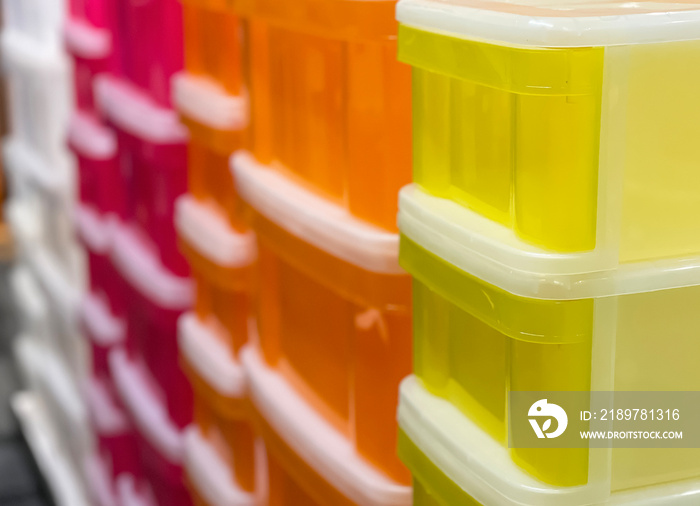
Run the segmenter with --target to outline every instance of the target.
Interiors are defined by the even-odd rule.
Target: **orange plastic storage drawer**
[[[248,32],[249,49],[246,87],[251,91],[251,126],[250,148],[258,161],[295,176],[332,199],[358,217],[392,231],[396,229],[397,191],[411,179],[411,70],[396,60],[396,27],[393,1],[321,0],[304,0],[292,3],[269,0],[256,0],[254,4]]]
[[[396,456],[396,425],[397,385],[411,369],[411,300],[410,279],[398,268],[396,236],[359,221],[340,208],[297,185],[280,174],[256,164],[249,155],[235,156],[235,174],[241,195],[251,206],[251,219],[258,241],[257,321],[259,338],[258,344],[266,363],[280,374],[323,417],[354,444],[361,455],[396,481],[408,483],[408,475]]]
[[[228,5],[227,0],[183,0],[184,24],[185,70],[189,74],[210,79],[220,85],[228,94],[239,95],[241,88],[242,50],[243,32],[242,21]]]

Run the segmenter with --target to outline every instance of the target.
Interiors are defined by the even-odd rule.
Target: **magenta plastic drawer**
[[[124,76],[151,96],[162,106],[170,107],[170,80],[173,74],[183,69],[184,60],[182,6],[179,0],[123,0],[118,3],[120,24],[117,37],[120,42],[122,58],[122,67]]]
[[[112,254],[112,261],[124,281],[127,326],[125,346],[130,358],[144,365],[156,396],[162,400],[172,421],[179,427],[185,427],[192,419],[192,394],[190,384],[180,366],[177,337],[177,320],[184,311],[191,306],[193,288],[189,278],[180,277],[167,270],[134,230],[127,226],[117,227]]]

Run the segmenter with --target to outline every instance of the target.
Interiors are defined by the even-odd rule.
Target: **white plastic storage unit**
[[[70,64],[62,47],[64,2],[55,0],[2,0],[3,28],[1,39],[4,75],[6,79],[10,131],[3,149],[4,165],[7,169],[11,199],[7,203],[9,219],[19,247],[15,287],[23,322],[21,333],[17,341],[17,355],[31,391],[18,397],[15,407],[30,444],[59,504],[72,505],[87,504],[80,463],[92,444],[79,387],[87,367],[86,353],[79,336],[76,316],[84,279],[82,256],[73,236],[71,220],[75,195],[73,159],[68,155],[65,143],[68,118],[71,110],[70,85]]]

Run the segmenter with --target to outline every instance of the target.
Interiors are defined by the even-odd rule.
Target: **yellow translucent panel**
[[[517,296],[482,281],[460,270],[424,249],[403,235],[400,239],[400,263],[414,278],[414,285],[419,282],[425,285],[438,296],[509,337],[523,341],[550,344],[579,343],[590,339],[592,332],[593,299],[569,300],[551,300],[533,299]],[[425,311],[422,318],[433,318],[441,309]]]
[[[598,187],[598,165],[600,110],[600,98],[591,96],[547,96],[523,95],[516,98],[514,138],[514,185],[513,189],[515,230],[524,240],[562,251],[574,251],[591,249],[595,246],[596,228],[596,206]]]
[[[583,95],[600,94],[602,74],[603,48],[524,48],[498,45],[447,36],[399,25],[399,59],[415,67],[462,80],[466,80],[490,87],[518,94],[557,95]]]
[[[508,391],[585,391],[590,390],[593,301],[589,299],[568,301],[538,300],[514,296],[465,273],[427,252],[405,237],[401,237],[401,263],[414,277],[414,372],[430,392],[448,400],[497,441],[506,444],[508,429],[506,410]],[[518,449],[510,451],[514,461],[542,481],[559,486],[585,485],[588,475],[588,451],[580,449]]]
[[[466,506],[481,506],[478,502],[466,493],[423,453],[402,430],[399,430],[398,443],[398,454],[414,476],[413,487],[413,506],[451,506],[455,505]]]
[[[566,252],[592,250],[596,243],[597,197],[603,61],[603,48],[535,49],[516,48],[458,39],[401,26],[399,34],[399,57],[413,66],[414,154],[414,179],[426,192],[453,200],[513,229],[522,239],[550,250]]]
[[[510,352],[509,390],[516,391],[589,391],[591,374],[591,340],[578,343],[543,346],[536,344],[513,340],[510,343]],[[516,463],[541,480],[561,486],[573,486],[586,484],[588,480],[588,450],[581,448],[516,448],[511,450],[511,456]],[[588,318],[594,318],[592,312]]]
[[[700,41],[681,42],[632,46],[625,48],[610,48],[606,51],[622,51],[628,54],[629,61],[627,89],[613,92],[627,94],[627,110],[622,222],[620,249],[620,261],[632,261],[663,257],[693,255],[700,252],[700,157],[700,143],[697,138],[700,127],[700,94],[697,89],[700,78],[700,66],[694,63],[700,60]]]

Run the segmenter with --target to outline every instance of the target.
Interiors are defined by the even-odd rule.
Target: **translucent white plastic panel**
[[[626,262],[673,256],[697,255],[700,250],[700,120],[700,94],[697,89],[700,78],[700,41],[691,41],[633,45],[607,48],[606,53],[617,65],[626,61],[627,69],[615,71],[617,75],[627,74],[626,83],[618,82],[619,90],[610,89],[610,107],[616,108],[618,114],[626,113],[624,145],[624,175],[620,240],[620,261]]]
[[[697,359],[700,354],[700,286],[666,290],[622,296],[618,298],[608,298],[606,304],[617,304],[617,334],[614,338],[614,386],[616,391],[700,391],[700,370]],[[611,488],[615,491],[681,480],[700,476],[700,449],[618,449],[612,451]]]

